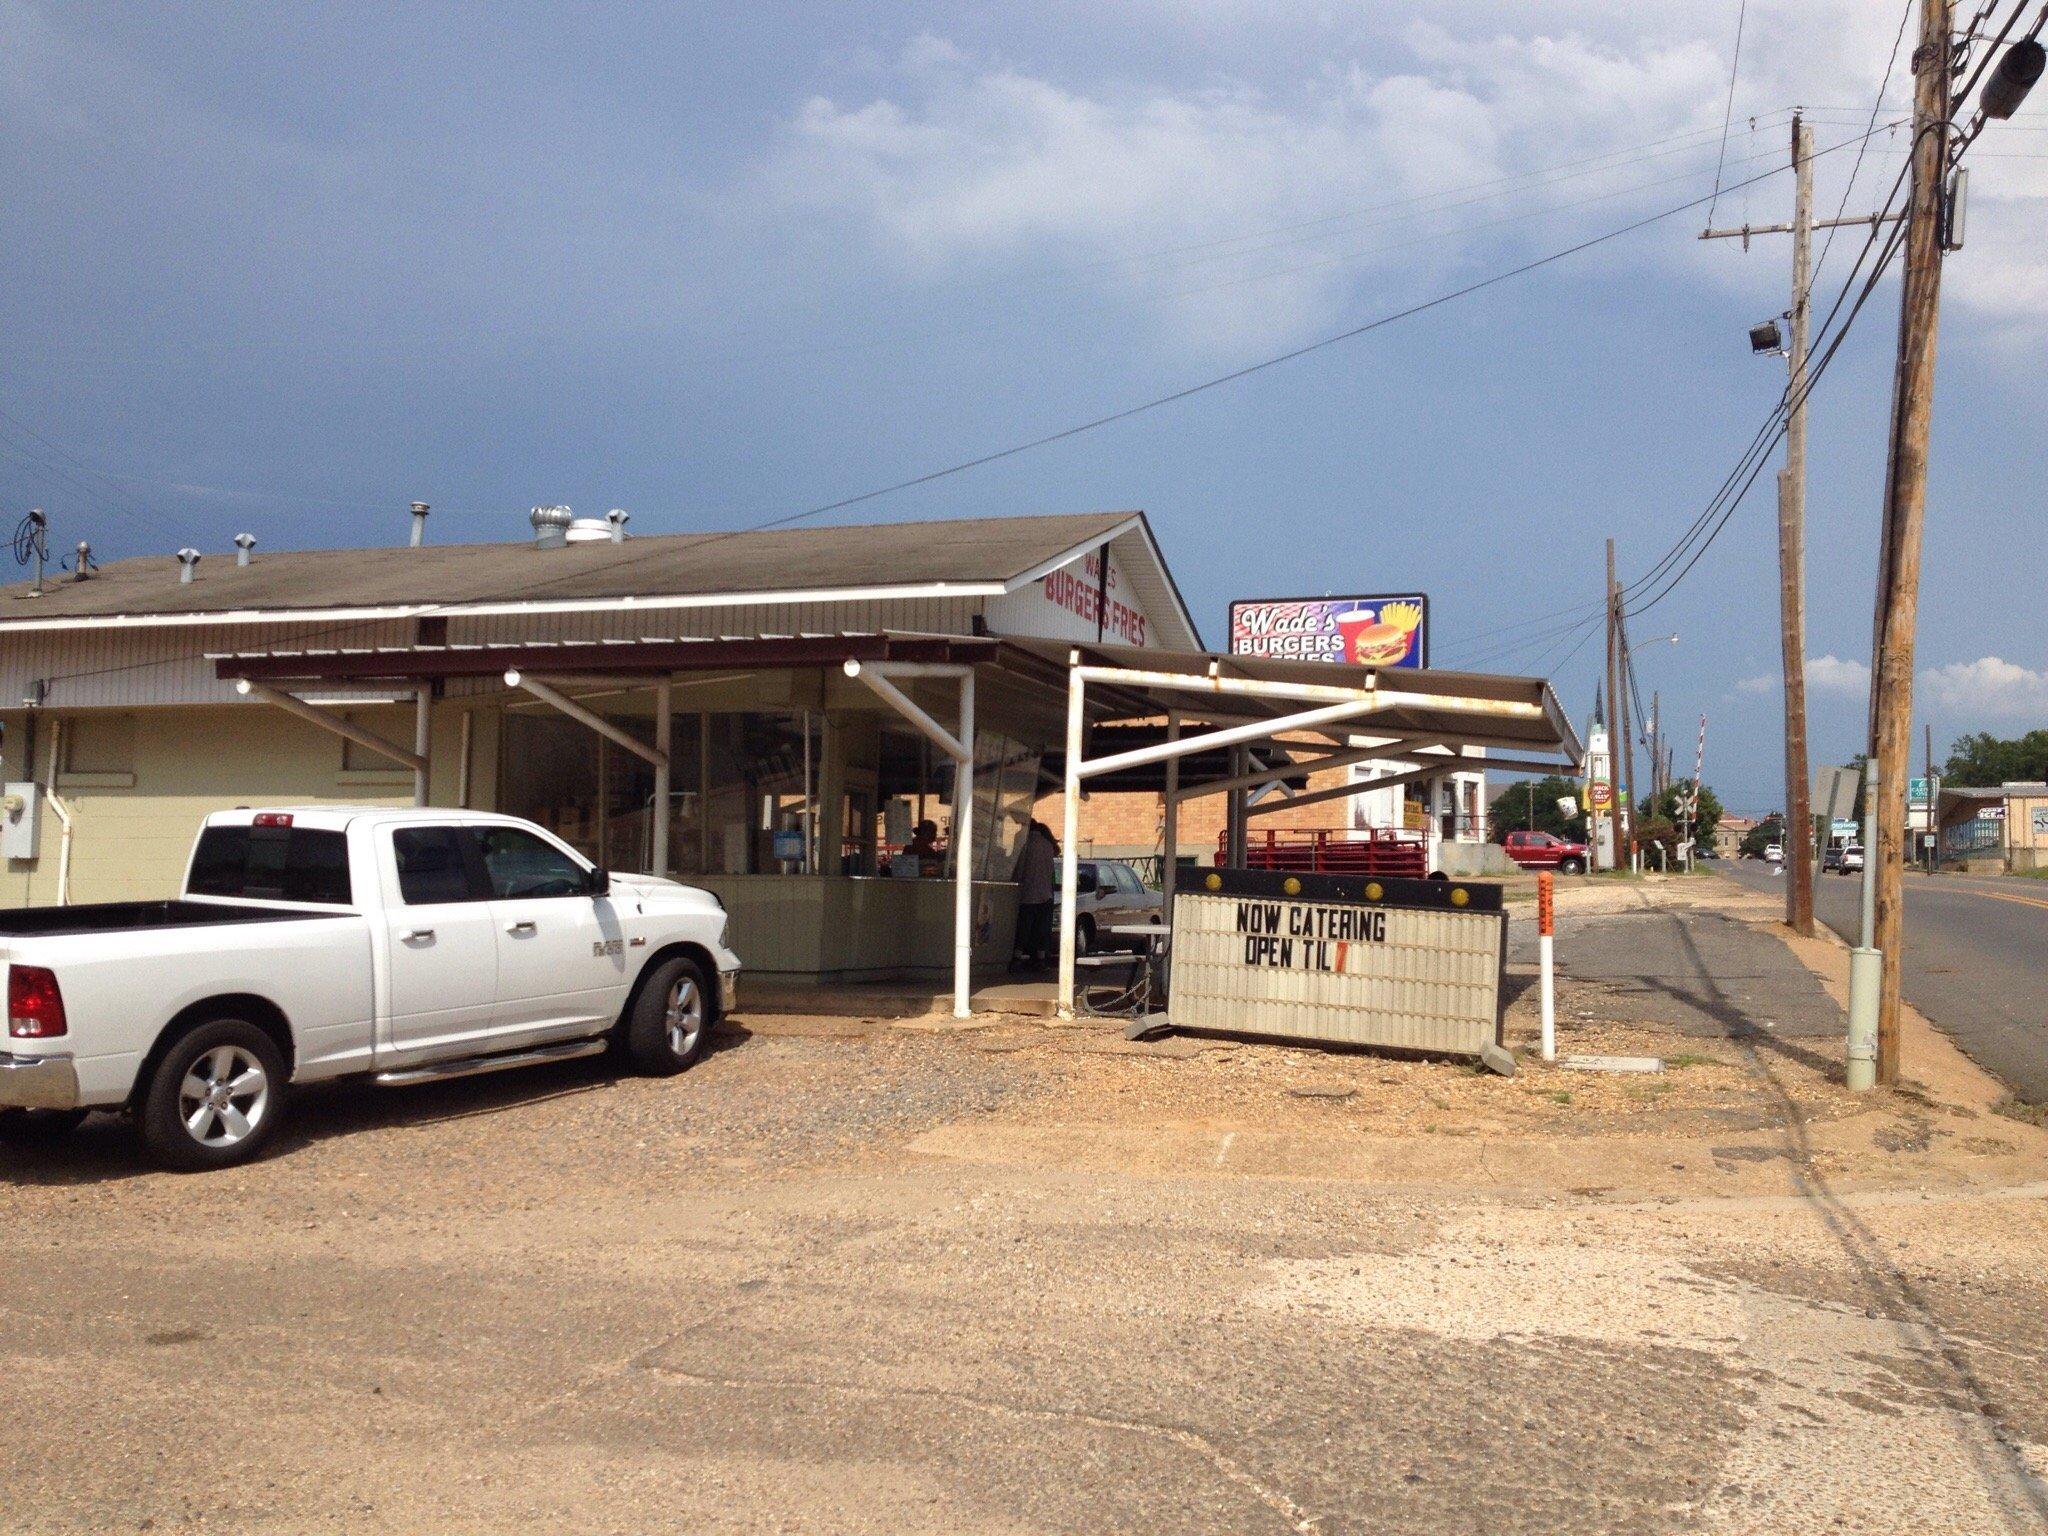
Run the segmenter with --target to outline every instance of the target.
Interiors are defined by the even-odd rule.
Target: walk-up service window
[[[1207,873],[1176,898],[1169,1018],[1176,1027],[1496,1058],[1502,1031],[1506,919],[1498,884],[1219,869]]]

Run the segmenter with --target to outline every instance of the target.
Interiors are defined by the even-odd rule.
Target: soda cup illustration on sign
[[[1342,660],[1356,664],[1375,666],[1394,666],[1405,660],[1413,647],[1422,616],[1421,608],[1412,602],[1390,602],[1378,608],[1361,607],[1337,615],[1335,621],[1342,640]]]

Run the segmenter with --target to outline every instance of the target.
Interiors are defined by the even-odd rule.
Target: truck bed
[[[53,937],[148,929],[217,926],[223,924],[352,917],[354,912],[280,909],[265,906],[173,900],[91,904],[63,907],[0,910],[0,937]]]

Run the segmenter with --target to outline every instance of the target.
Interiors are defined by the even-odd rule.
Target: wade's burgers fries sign
[[[1425,594],[1404,595],[1242,600],[1230,604],[1230,652],[1292,660],[1340,662],[1381,667],[1423,668],[1428,664],[1428,600]]]

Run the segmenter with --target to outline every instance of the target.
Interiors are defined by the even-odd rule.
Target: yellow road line
[[[1929,887],[1929,889],[2015,903],[2048,910],[2048,900],[2009,893],[1974,889],[1968,887],[1952,886],[1948,887]]]

